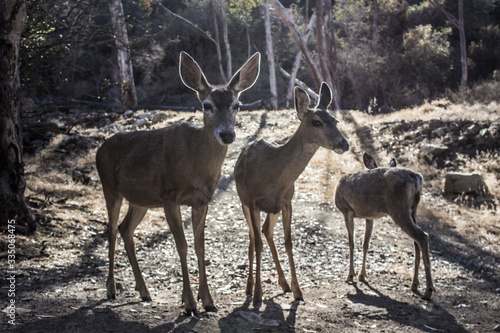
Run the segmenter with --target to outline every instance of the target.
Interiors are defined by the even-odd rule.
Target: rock
[[[437,137],[444,137],[446,135],[446,131],[442,128],[437,128],[434,132]]]
[[[442,127],[443,123],[443,121],[438,119],[431,119],[428,123],[430,129],[436,129]]]
[[[169,118],[167,114],[163,112],[158,112],[160,113],[157,113],[153,116],[152,121],[155,124],[159,122],[161,122]]]
[[[466,134],[470,136],[474,136],[478,134],[482,128],[480,125],[476,124],[471,124],[466,130]]]
[[[421,154],[426,155],[430,155],[433,157],[439,156],[440,155],[447,151],[449,149],[448,146],[437,144],[431,144],[426,146],[422,149]]]
[[[474,173],[467,173],[451,172],[446,175],[445,182],[445,193],[465,193],[486,194],[490,192],[482,176],[478,174]]]
[[[149,113],[144,113],[142,114],[141,114],[137,117],[141,120],[147,120],[147,121],[151,120],[151,114]]]
[[[123,115],[128,118],[132,117],[134,113],[134,111],[132,110],[128,110],[124,112]]]
[[[140,127],[145,125],[149,122],[148,121],[147,119],[140,119],[136,121],[133,125],[135,127]]]

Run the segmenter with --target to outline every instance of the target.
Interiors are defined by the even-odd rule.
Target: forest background
[[[263,54],[260,78],[255,87],[244,96],[244,102],[262,101],[267,108],[290,107],[289,80],[282,72],[291,73],[298,57],[297,79],[317,91],[317,80],[304,58],[297,55],[302,50],[277,9],[274,1],[244,0],[139,0],[135,1],[69,0],[28,0],[26,21],[21,40],[21,85],[26,109],[37,106],[74,104],[107,106],[123,110],[120,71],[117,59],[117,34],[111,18],[110,6],[113,2],[124,7],[122,16],[128,39],[122,48],[129,52],[137,96],[132,108],[145,108],[183,106],[199,106],[196,98],[180,81],[178,73],[178,58],[181,51],[187,51],[203,68],[210,82],[225,83],[228,75],[257,50]],[[378,113],[415,105],[444,96],[450,99],[485,101],[500,100],[500,2],[496,0],[451,1],[405,0],[280,1],[292,19],[318,67],[331,66],[339,107],[343,109],[358,109]],[[266,7],[269,14],[270,29],[267,35],[272,41],[273,66],[266,65],[270,60],[266,39]],[[463,78],[462,52],[466,50],[466,85],[461,85]],[[321,20],[310,21],[317,12],[323,13]],[[331,54],[320,51],[331,42]],[[273,79],[276,83],[276,92],[272,92]],[[460,36],[460,23],[465,35]],[[460,3],[464,9],[460,17]],[[324,26],[328,31],[319,32]]]

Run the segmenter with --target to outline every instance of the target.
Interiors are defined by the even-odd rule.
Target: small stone
[[[140,127],[145,125],[149,122],[148,121],[147,119],[139,119],[139,120],[135,122],[133,126],[136,127]]]
[[[445,193],[473,193],[480,194],[489,193],[489,190],[482,176],[476,173],[467,173],[451,172],[446,175],[445,182]]]
[[[132,110],[128,110],[124,112],[123,115],[128,118],[132,117],[134,113],[134,111]]]
[[[152,121],[155,124],[159,122],[161,122],[169,118],[167,114],[163,112],[158,112],[160,113],[157,113],[153,116]]]
[[[151,120],[151,114],[149,113],[144,113],[142,114],[141,114],[137,117],[141,120],[149,120],[147,121]]]
[[[447,146],[438,144],[432,144],[425,146],[422,150],[422,154],[426,155],[430,155],[434,157],[441,155],[449,149]]]

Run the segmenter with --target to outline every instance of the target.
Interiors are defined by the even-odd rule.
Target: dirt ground
[[[2,279],[0,332],[362,332],[500,332],[500,227],[498,211],[500,164],[499,149],[476,151],[472,156],[461,152],[459,147],[440,164],[438,160],[426,162],[419,154],[423,146],[438,140],[431,135],[421,139],[420,133],[432,119],[440,119],[445,125],[465,118],[489,128],[499,123],[500,109],[497,104],[472,107],[466,112],[456,110],[468,106],[428,105],[427,109],[409,110],[385,116],[370,116],[355,111],[338,114],[339,127],[350,141],[351,150],[341,156],[321,148],[296,183],[296,192],[293,202],[293,242],[297,273],[306,302],[294,302],[291,294],[282,294],[267,243],[263,255],[263,305],[256,309],[244,293],[248,269],[248,233],[236,192],[232,170],[239,153],[244,145],[258,136],[278,143],[292,135],[299,122],[293,111],[266,112],[242,112],[237,116],[237,142],[230,146],[217,192],[210,206],[206,224],[206,257],[209,286],[219,311],[215,313],[200,312],[196,317],[185,316],[181,302],[182,280],[179,260],[172,235],[160,209],[150,210],[135,234],[138,259],[153,299],[151,303],[141,302],[121,239],[118,240],[115,271],[119,289],[116,301],[106,301],[107,251],[106,228],[107,218],[102,192],[94,164],[95,151],[105,138],[120,130],[134,130],[141,111],[129,118],[108,113],[78,113],[74,110],[45,114],[43,118],[60,128],[72,129],[67,133],[49,132],[50,140],[31,138],[26,157],[27,197],[33,210],[42,219],[34,236],[16,235],[15,290],[15,327],[9,324],[8,270],[6,259],[0,259]],[[421,299],[425,281],[422,264],[420,278],[420,293],[413,293],[410,289],[413,272],[413,242],[387,218],[376,219],[367,262],[367,282],[347,283],[348,263],[347,237],[342,215],[334,208],[333,195],[336,183],[343,173],[362,170],[361,152],[369,150],[384,165],[394,155],[401,165],[414,168],[425,176],[424,191],[418,217],[421,226],[430,236],[432,270],[436,291],[431,301]],[[479,171],[484,177],[491,192],[487,197],[443,196],[444,173],[451,171]],[[197,266],[190,223],[190,208],[184,208],[183,213],[189,250],[188,256],[193,292],[197,293]],[[199,122],[202,114],[167,112],[157,124],[150,123],[141,129],[162,127],[182,119]],[[288,263],[283,244],[281,222],[277,224],[275,237],[285,274],[289,277]],[[364,221],[356,220],[356,241],[355,264],[359,274]],[[410,127],[401,136],[394,127],[403,123]],[[7,235],[1,234],[1,250],[6,251]]]

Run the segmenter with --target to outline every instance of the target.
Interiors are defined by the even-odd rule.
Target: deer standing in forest
[[[186,52],[181,52],[179,69],[182,82],[189,88],[195,91],[203,106],[203,126],[187,122],[182,122],[157,130],[117,134],[104,142],[97,152],[96,159],[97,169],[101,180],[109,217],[108,239],[109,243],[109,273],[106,285],[108,299],[114,299],[116,295],[116,285],[114,275],[114,257],[117,228],[124,241],[127,254],[134,273],[137,290],[144,301],[150,301],[151,297],[138,264],[133,236],[134,232],[149,208],[163,207],[170,230],[174,237],[181,264],[183,280],[182,300],[188,314],[196,313],[196,303],[191,289],[187,263],[187,244],[183,228],[180,205],[192,206],[192,220],[195,250],[198,260],[199,282],[199,298],[206,311],[217,311],[207,284],[204,254],[204,229],[208,205],[216,189],[221,173],[221,168],[229,146],[235,139],[234,127],[236,114],[240,108],[239,94],[254,85],[260,70],[260,54],[256,53],[238,70],[226,85],[214,86],[208,83],[205,76],[197,63]],[[124,197],[129,203],[128,213],[118,227],[119,212]]]
[[[261,257],[263,244],[260,232],[261,228],[260,211],[266,212],[267,216],[262,229],[271,250],[278,274],[279,283],[284,292],[293,292],[294,300],[304,300],[297,280],[292,250],[291,228],[292,206],[291,200],[294,194],[294,182],[298,178],[320,146],[333,150],[340,155],[349,149],[349,144],[337,128],[337,120],[328,113],[327,108],[332,99],[331,91],[326,83],[322,83],[318,103],[313,109],[309,108],[310,100],[308,94],[299,87],[295,87],[294,92],[295,108],[301,124],[295,133],[286,144],[282,145],[267,142],[261,139],[251,142],[241,153],[235,166],[235,178],[238,194],[241,201],[244,215],[249,227],[250,240],[248,253],[249,259],[249,272],[246,290],[247,295],[253,295],[253,302],[255,306],[260,306],[262,299],[261,270]],[[285,246],[289,261],[291,276],[291,289],[287,282],[280,264],[276,247],[272,235],[281,211],[284,231]],[[254,287],[253,271],[254,251],[256,255],[256,278]]]
[[[394,158],[390,161],[390,167],[379,167],[373,158],[365,152],[363,156],[364,163],[368,170],[346,175],[339,180],[336,190],[335,203],[344,216],[348,235],[350,266],[347,281],[352,282],[355,274],[353,266],[354,234],[354,217],[367,219],[363,247],[362,268],[358,278],[360,282],[366,279],[366,271],[365,267],[366,257],[373,228],[373,219],[389,215],[400,228],[414,240],[415,252],[415,258],[414,275],[411,290],[417,292],[419,283],[418,276],[420,261],[420,252],[422,254],[425,270],[427,286],[423,298],[430,299],[435,289],[432,281],[429,248],[429,236],[416,225],[416,211],[422,194],[423,178],[420,174],[406,168],[396,168],[396,162]]]

